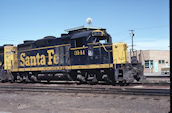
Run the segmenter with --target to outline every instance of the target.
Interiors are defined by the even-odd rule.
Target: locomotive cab
[[[112,44],[112,42],[111,38],[109,34],[107,34],[106,30],[104,28],[92,27],[83,26],[75,28],[71,29],[64,30],[70,33],[68,33],[68,35],[72,35],[71,38],[71,46],[72,48],[83,47],[87,46],[91,44],[97,44],[101,43],[106,44]]]
[[[82,26],[75,28],[66,30],[71,37],[71,49],[70,47],[71,53],[71,65],[80,65],[97,64],[112,63],[112,57],[111,53],[109,53],[112,49],[112,41],[110,36],[106,31],[106,29],[102,28],[94,27],[90,27]]]

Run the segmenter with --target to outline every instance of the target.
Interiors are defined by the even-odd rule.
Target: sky
[[[133,29],[135,34],[134,38],[134,49],[141,50],[169,50],[170,41],[169,34],[169,0],[0,0],[0,46],[7,44],[13,44],[15,45],[23,43],[24,40],[36,40],[42,38],[46,36],[53,36],[60,37],[61,33],[67,33],[63,30],[84,25],[87,26],[86,20],[88,17],[92,18],[92,26],[94,26],[106,28],[107,32],[111,35],[113,43],[122,42],[127,43],[130,50],[131,46],[131,38],[129,30]]]

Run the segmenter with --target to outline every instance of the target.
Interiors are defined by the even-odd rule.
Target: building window
[[[164,64],[166,62],[163,60],[159,60],[159,64]]]
[[[153,60],[145,60],[145,68],[152,68],[153,66]]]

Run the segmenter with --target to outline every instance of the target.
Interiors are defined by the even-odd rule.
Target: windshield
[[[93,39],[93,43],[102,43],[103,44],[110,43],[109,38],[107,37],[94,37]]]

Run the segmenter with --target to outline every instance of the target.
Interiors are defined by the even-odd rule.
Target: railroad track
[[[69,93],[88,93],[105,94],[117,94],[138,95],[142,95],[159,96],[169,96],[170,94],[170,90],[167,88],[154,88],[148,87],[150,88],[144,87],[146,88],[134,87],[126,87],[128,86],[123,87],[117,86],[118,87],[113,86],[109,87],[105,86],[87,86],[89,85],[81,86],[67,85],[49,86],[43,86],[25,85],[19,85],[15,84],[17,85],[0,85],[0,91],[19,91],[36,92],[52,92]]]
[[[170,78],[170,75],[146,75],[143,77],[150,78]]]
[[[152,83],[150,82],[146,82],[144,83],[138,82],[134,83],[129,84],[131,85],[138,85],[151,86],[170,86],[170,83],[166,82],[160,82],[162,83],[155,82],[157,83],[153,82]]]

